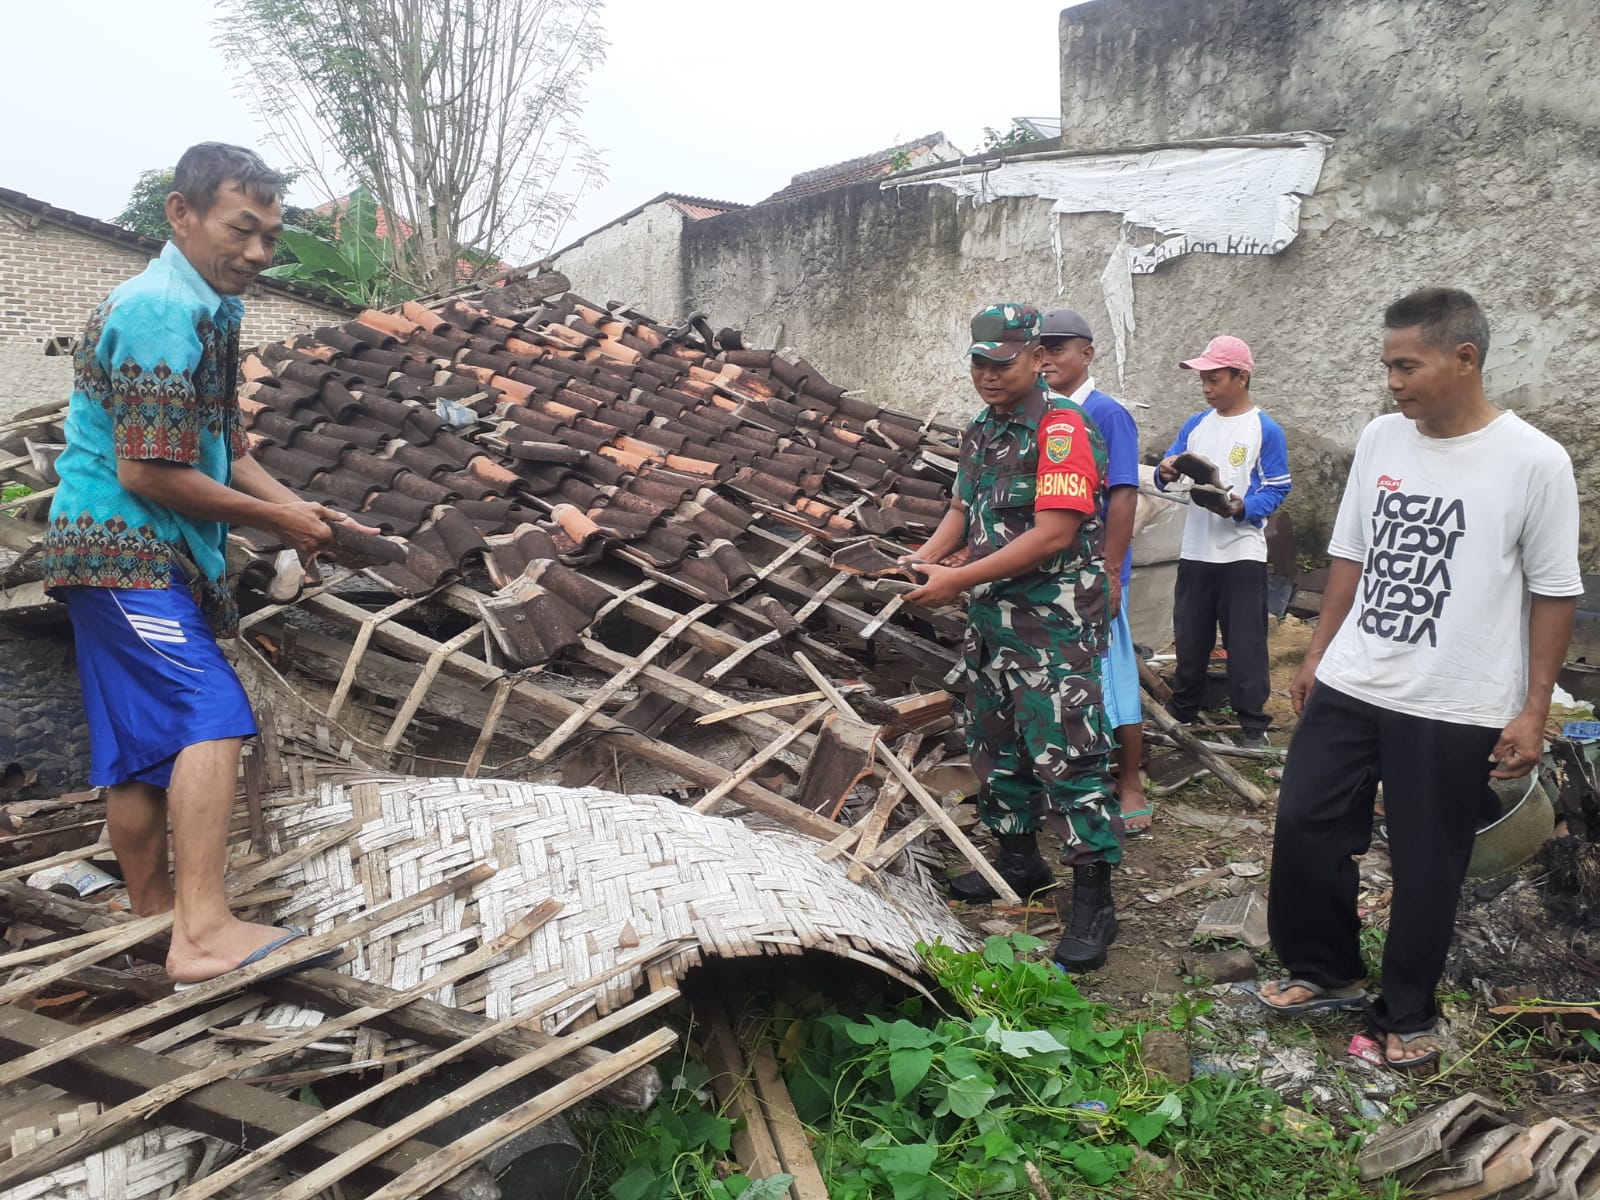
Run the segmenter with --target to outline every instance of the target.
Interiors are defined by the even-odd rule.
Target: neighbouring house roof
[[[386,210],[374,200],[375,212],[374,234],[378,238],[396,244],[412,235],[414,229],[402,217],[394,222],[395,230],[391,233],[389,216]],[[465,286],[484,277],[485,272],[505,272],[513,269],[511,265],[498,258],[492,268],[484,267],[461,258],[457,263],[456,279],[459,285]],[[347,194],[316,206],[310,211],[334,218],[335,230],[348,207],[352,194]]]
[[[749,207],[743,203],[723,201],[673,192],[663,192],[620,215],[589,231],[550,255],[554,259],[579,246],[602,231],[631,220],[647,210],[659,204],[665,204],[692,220],[700,220]]]
[[[899,169],[908,169],[961,156],[961,152],[949,143],[942,131],[930,134],[853,159],[797,174],[786,187],[765,198],[762,204],[812,195],[852,184],[873,180]]]
[[[161,252],[163,242],[109,222],[58,207],[11,189],[0,188],[0,204],[25,212],[38,219],[70,228],[97,238],[156,256]],[[335,311],[356,312],[360,309],[335,297],[293,284],[267,278],[257,278],[254,286]]]

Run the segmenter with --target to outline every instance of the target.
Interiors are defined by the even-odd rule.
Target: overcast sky
[[[1016,0],[996,8],[967,0],[712,0],[685,5],[658,0],[606,0],[608,58],[590,85],[584,126],[591,143],[604,150],[609,182],[585,199],[557,240],[561,245],[665,190],[751,203],[780,188],[797,172],[847,159],[940,129],[965,151],[979,149],[985,125],[1004,129],[1012,116],[1059,116],[1058,19],[1064,0]],[[7,13],[7,76],[14,111],[0,134],[0,185],[103,220],[118,214],[140,170],[172,164],[187,145],[209,139],[259,145],[262,131],[239,96],[224,56],[212,47],[214,6],[209,0],[74,0],[67,22],[55,4],[17,3]]]

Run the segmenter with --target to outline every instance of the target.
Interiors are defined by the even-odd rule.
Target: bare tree
[[[334,192],[318,155],[319,143],[376,199],[395,245],[394,272],[418,294],[444,290],[512,253],[550,244],[581,194],[603,178],[599,158],[577,129],[586,78],[603,59],[606,45],[599,22],[603,0],[225,0],[218,41],[243,74],[243,89],[281,153]]]

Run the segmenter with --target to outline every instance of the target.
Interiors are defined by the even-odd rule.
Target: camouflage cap
[[[1024,349],[1038,342],[1041,318],[1038,308],[1028,304],[1004,303],[988,307],[971,320],[972,345],[967,353],[971,356],[979,356],[998,362],[1012,362]]]

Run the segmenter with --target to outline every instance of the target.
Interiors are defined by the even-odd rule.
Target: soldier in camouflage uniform
[[[950,603],[963,591],[970,593],[963,669],[967,680],[967,739],[979,785],[979,813],[1001,842],[995,869],[1022,895],[1053,885],[1055,875],[1037,847],[1041,818],[1060,834],[1075,878],[1072,922],[1055,955],[1069,971],[1100,967],[1117,930],[1110,892],[1110,869],[1121,857],[1107,764],[1111,743],[1101,700],[1100,659],[1107,640],[1108,599],[1103,557],[1104,528],[1096,513],[1106,467],[1106,447],[1079,406],[1048,391],[1038,377],[1038,309],[1006,303],[985,310],[972,320],[971,377],[986,406],[966,429],[952,505],[934,535],[910,560],[929,580],[907,600],[931,606]],[[951,880],[951,895],[966,900],[993,899],[995,892],[974,872]],[[937,565],[965,545],[970,557],[961,567]]]

